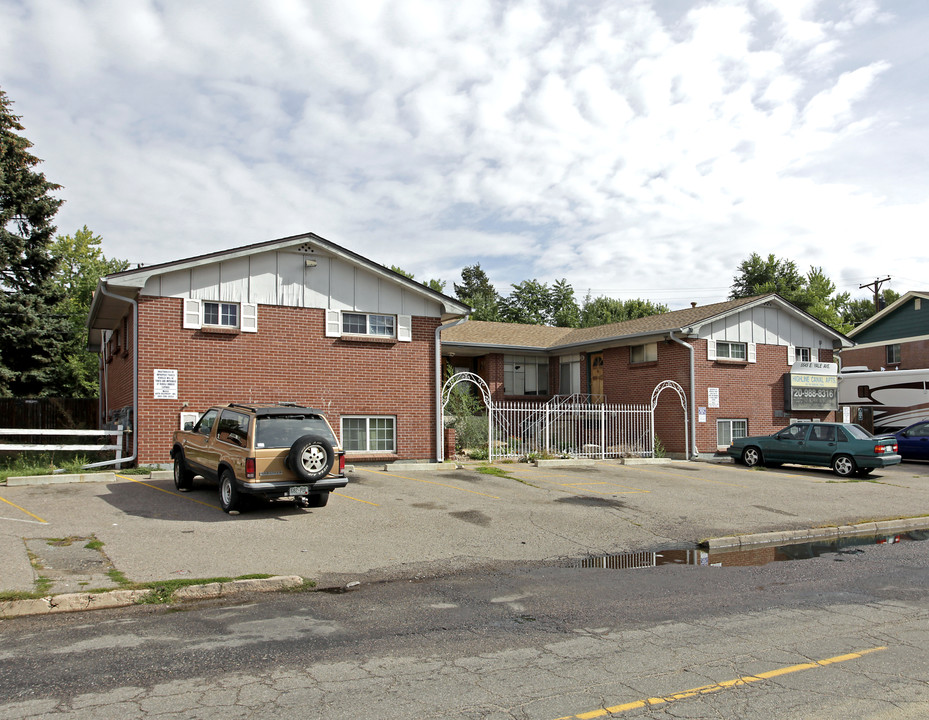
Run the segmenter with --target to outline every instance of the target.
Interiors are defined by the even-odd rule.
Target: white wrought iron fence
[[[654,457],[653,407],[646,405],[591,404],[561,401],[543,405],[524,402],[508,402],[494,403],[490,410],[490,430],[489,453],[491,461],[496,457],[522,457],[533,455],[598,458],[621,457]]]

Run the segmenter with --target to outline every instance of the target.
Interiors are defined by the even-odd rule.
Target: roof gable
[[[929,334],[929,293],[913,291],[909,291],[896,301],[850,331],[848,336],[861,344],[897,340]]]

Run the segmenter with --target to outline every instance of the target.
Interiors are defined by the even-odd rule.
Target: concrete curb
[[[34,615],[42,615],[131,606],[138,603],[152,591],[148,589],[137,590],[118,590],[100,593],[71,593],[32,599],[18,600],[0,602],[0,619]],[[303,586],[304,580],[299,576],[275,576],[270,578],[233,580],[229,582],[186,586],[177,589],[172,595],[172,601],[187,601],[218,598],[244,592],[270,592]]]
[[[880,521],[851,525],[781,531],[714,538],[706,542],[708,549],[755,547],[762,545],[783,544],[819,540],[831,540],[840,537],[860,535],[890,535],[929,527],[929,515],[924,517],[884,521]]]
[[[460,464],[452,462],[436,463],[422,462],[424,463],[410,463],[398,462],[382,465],[379,469],[386,472],[401,474],[406,473],[443,471],[451,471],[463,468]]]

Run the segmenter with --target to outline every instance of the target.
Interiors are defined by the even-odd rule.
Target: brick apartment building
[[[843,370],[850,368],[866,368],[873,371],[886,370],[908,370],[929,368],[929,293],[910,291],[851,331],[847,336],[855,342],[854,347],[842,350],[841,357]]]
[[[786,410],[784,385],[796,363],[832,364],[835,350],[852,344],[846,337],[774,294],[770,294],[681,310],[621,323],[581,329],[560,328],[471,321],[442,330],[442,355],[456,370],[476,372],[488,384],[493,400],[528,400],[546,402],[556,395],[589,395],[592,402],[649,404],[655,386],[668,379],[677,382],[686,393],[691,419],[690,454],[711,455],[726,447],[732,437],[771,433],[797,419],[831,419],[832,412]],[[675,392],[659,394],[655,420],[655,432],[669,452],[682,455],[687,451],[680,399]]]
[[[101,354],[101,422],[106,426],[120,424],[133,430],[132,450],[141,464],[168,463],[172,432],[192,413],[227,402],[293,402],[323,409],[353,461],[437,458],[439,363],[438,327],[444,322],[465,317],[470,308],[314,234],[310,233],[112,274],[100,280],[88,318],[90,347]]]

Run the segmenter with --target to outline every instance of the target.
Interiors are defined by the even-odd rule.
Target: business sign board
[[[805,362],[801,361],[793,364],[790,372],[784,376],[785,398],[785,411],[838,411],[838,383],[837,364],[831,363]]]

